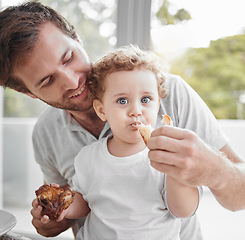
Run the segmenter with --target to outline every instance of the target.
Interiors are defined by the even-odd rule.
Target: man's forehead
[[[68,38],[68,36],[61,31],[56,25],[50,22],[47,22],[41,25],[43,26],[40,27],[40,31],[39,31],[37,40],[36,45],[41,42],[41,43],[44,42],[47,44],[50,43],[52,43],[52,41],[59,41],[60,37]]]
[[[51,73],[52,69],[52,65],[60,61],[65,51],[67,51],[68,42],[61,38],[63,33],[58,28],[50,24],[46,24],[40,31],[38,38],[35,44],[33,49],[27,54],[22,57],[15,65],[13,73],[19,78],[25,82],[25,78],[26,79],[32,78],[33,81],[37,81],[42,78],[46,75]],[[51,29],[55,29],[54,31],[50,32]]]

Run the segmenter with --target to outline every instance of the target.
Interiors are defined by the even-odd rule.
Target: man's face
[[[92,104],[91,100],[88,97],[88,87],[86,81],[87,74],[91,67],[89,59],[85,51],[79,42],[66,35],[54,25],[48,22],[42,25],[38,38],[33,51],[29,55],[27,60],[24,64],[14,68],[14,75],[21,79],[27,88],[31,92],[30,96],[38,98],[52,106],[72,111],[85,111],[91,108]]]

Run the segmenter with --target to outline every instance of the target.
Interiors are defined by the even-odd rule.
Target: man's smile
[[[82,94],[85,89],[86,84],[85,84],[71,97],[73,98],[78,96]]]

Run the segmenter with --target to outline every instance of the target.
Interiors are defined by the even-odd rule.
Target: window
[[[245,103],[244,99],[245,81],[245,71],[244,67],[245,59],[245,49],[244,45],[245,37],[245,22],[241,21],[243,14],[243,6],[244,4],[242,0],[235,0],[232,4],[228,1],[216,0],[197,1],[193,0],[152,0],[152,18],[151,29],[152,49],[168,61],[171,67],[171,72],[182,76],[198,93],[204,100],[218,119],[233,119],[240,118],[244,119],[245,115]],[[185,17],[183,13],[178,15],[181,9],[185,9],[191,16],[190,20],[177,21],[174,17]],[[163,15],[158,12],[162,6],[161,12],[166,11]],[[167,20],[174,22],[176,24],[168,24]],[[157,13],[160,19],[156,17]]]

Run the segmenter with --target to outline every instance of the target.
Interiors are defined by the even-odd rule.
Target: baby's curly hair
[[[103,83],[106,76],[115,72],[122,71],[131,71],[137,69],[150,70],[155,76],[158,82],[158,90],[159,96],[163,98],[166,97],[166,91],[164,87],[165,78],[164,74],[166,73],[162,60],[152,52],[146,51],[141,50],[138,46],[132,45],[127,45],[129,46],[124,46],[106,55],[97,61],[92,65],[92,69],[88,77],[89,81],[90,96],[93,100],[97,99],[101,100],[102,99],[105,88]]]

